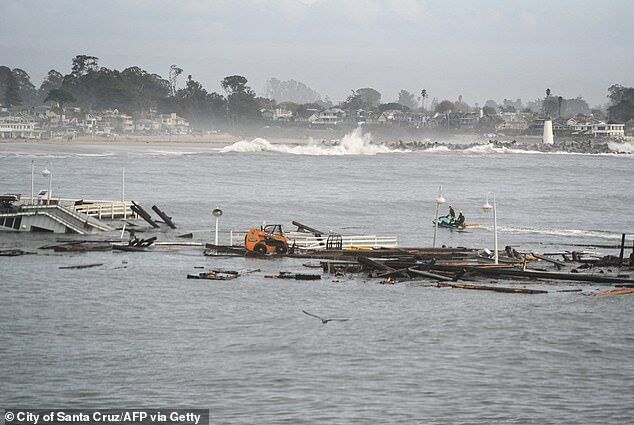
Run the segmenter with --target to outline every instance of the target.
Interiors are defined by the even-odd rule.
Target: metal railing
[[[398,243],[397,236],[389,235],[380,236],[376,235],[341,235],[342,249],[361,248],[396,248]],[[315,236],[311,234],[299,232],[287,232],[283,234],[289,239],[289,245],[294,245],[298,248],[304,250],[323,250],[327,249],[328,239],[329,235]],[[242,245],[247,232],[238,232],[230,231],[230,246],[235,244]]]
[[[139,217],[131,210],[132,203],[127,201],[124,202],[120,201],[107,201],[105,202],[81,204],[73,206],[74,211],[79,212],[98,219],[135,219]]]

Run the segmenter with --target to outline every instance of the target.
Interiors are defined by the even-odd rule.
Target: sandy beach
[[[85,136],[68,139],[57,138],[51,139],[0,139],[0,147],[3,143],[8,144],[24,143],[36,145],[87,146],[142,146],[165,147],[189,147],[222,148],[242,140],[253,140],[255,136],[241,136],[228,133],[219,133],[208,135],[180,135],[168,136],[164,135],[156,136],[119,136],[110,138]],[[275,144],[298,145],[308,141],[308,139],[288,138],[268,138],[267,136],[266,140],[271,143]]]

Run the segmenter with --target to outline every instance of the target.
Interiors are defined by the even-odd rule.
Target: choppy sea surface
[[[634,423],[634,300],[633,296],[595,297],[581,295],[608,288],[596,285],[524,284],[549,290],[545,295],[523,295],[436,288],[424,281],[385,286],[359,275],[340,278],[324,275],[320,281],[268,280],[262,276],[283,271],[309,272],[298,259],[205,258],[200,248],[163,247],[149,253],[122,253],[44,254],[0,258],[0,407],[210,407],[213,423]],[[243,231],[264,221],[287,226],[293,219],[323,230],[357,234],[397,235],[400,246],[431,246],[438,185],[449,202],[470,221],[486,227],[465,232],[438,231],[440,244],[493,249],[492,219],[480,209],[489,191],[496,193],[500,245],[544,252],[572,249],[571,244],[618,245],[622,231],[634,235],[634,155],[536,154],[504,151],[398,152],[353,140],[343,146],[267,147],[260,139],[228,148],[83,145],[0,144],[0,192],[30,194],[31,160],[40,168],[52,167],[54,196],[87,199],[118,199],[121,195],[121,168],[126,170],[125,196],[149,207],[156,204],[172,216],[180,229],[159,231],[159,240],[172,240],[189,230],[204,230],[195,239],[211,241],[212,208],[223,208],[221,242],[228,242],[228,230]],[[0,249],[17,247],[32,249],[70,236],[0,233]],[[228,282],[185,279],[199,267],[263,270]],[[323,324],[301,313],[302,309],[325,316],[348,317],[348,321]],[[103,262],[101,267],[64,271],[60,266]],[[35,190],[46,189],[48,180],[37,173]],[[616,250],[576,247],[613,255]],[[555,291],[571,288],[583,288],[583,294]]]

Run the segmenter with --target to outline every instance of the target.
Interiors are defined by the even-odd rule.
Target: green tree
[[[381,99],[381,93],[375,89],[371,88],[360,88],[355,91],[355,95],[359,97],[364,108],[365,109],[375,109],[379,106]]]
[[[98,70],[98,64],[99,58],[94,56],[82,55],[77,55],[72,62],[72,75],[77,78],[86,75],[91,72],[94,72]]]
[[[625,87],[621,85],[613,85],[608,90],[608,97],[612,103],[608,108],[608,116],[610,121],[624,123],[634,118],[634,88],[630,87]]]
[[[418,104],[416,100],[415,95],[411,93],[406,90],[401,90],[398,95],[398,99],[397,103],[407,107],[411,110],[413,110],[417,108]]]
[[[48,72],[46,79],[42,82],[38,91],[39,98],[43,100],[46,97],[50,90],[60,88],[63,82],[64,77],[61,73],[53,69]]]
[[[253,90],[247,84],[248,80],[244,77],[239,75],[227,76],[221,81],[221,85],[227,94],[227,107],[230,120],[234,123],[243,119],[253,119],[259,117],[259,108]]]
[[[69,92],[65,90],[61,89],[53,89],[49,91],[49,92],[44,101],[44,103],[49,102],[56,102],[59,108],[63,112],[63,104],[68,103],[75,102],[76,100],[73,95]]]
[[[426,89],[422,89],[421,92],[422,106],[423,112],[425,109],[426,103],[426,99],[428,96],[427,90]]]
[[[20,86],[12,70],[5,66],[0,66],[0,103],[7,107],[19,105],[23,102],[20,96]]]
[[[225,77],[221,82],[221,86],[229,96],[235,93],[238,93],[250,91],[251,89],[246,85],[248,81],[244,76],[236,75]]]
[[[404,112],[408,112],[410,110],[408,107],[396,102],[392,102],[388,103],[379,105],[379,109],[378,107],[379,112],[383,112],[389,110],[399,110]]]
[[[447,100],[442,100],[444,101],[440,102],[436,108],[436,112],[441,113],[447,113],[455,110],[455,106],[451,101]]]
[[[497,112],[495,108],[491,106],[486,105],[482,108],[483,112],[483,115],[488,116],[496,115]]]
[[[171,97],[176,95],[177,87],[177,80],[179,75],[183,73],[183,69],[174,64],[170,66],[169,75],[170,93]]]

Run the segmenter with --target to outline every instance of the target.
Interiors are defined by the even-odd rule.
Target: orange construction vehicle
[[[245,247],[247,251],[263,254],[284,254],[288,252],[288,239],[284,236],[281,225],[277,224],[278,225],[267,225],[259,229],[255,228],[250,229],[245,237]]]

